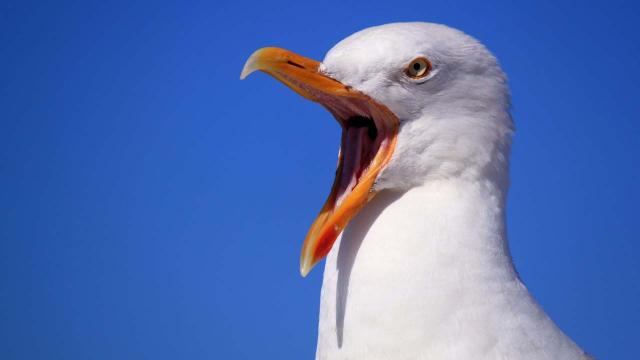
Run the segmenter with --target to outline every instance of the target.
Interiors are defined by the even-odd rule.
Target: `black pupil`
[[[421,66],[422,65],[418,63],[414,63],[413,67],[416,71],[420,70]]]

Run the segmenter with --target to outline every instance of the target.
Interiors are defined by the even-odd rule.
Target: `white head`
[[[508,184],[508,160],[513,126],[509,111],[510,100],[506,79],[497,61],[481,43],[461,32],[442,25],[423,23],[396,23],[366,29],[347,38],[331,49],[321,63],[279,48],[266,48],[256,51],[245,64],[241,78],[256,70],[265,71],[305,97],[321,104],[331,112],[343,128],[340,162],[331,194],[305,239],[301,260],[301,269],[303,276],[329,251],[335,239],[350,220],[378,191],[386,189],[406,190],[434,179],[454,178],[485,182],[496,187],[504,194]]]
[[[513,126],[510,114],[510,98],[506,78],[494,56],[477,40],[459,31],[443,25],[427,23],[394,23],[361,30],[341,41],[328,52],[320,68],[327,75],[370,96],[391,109],[401,121],[397,146],[391,160],[378,177],[374,188],[379,190],[387,188],[404,190],[421,184],[430,179],[456,177],[491,179],[504,188],[508,178],[508,160]],[[427,59],[433,67],[423,79],[412,79],[404,71],[412,61],[421,57]]]

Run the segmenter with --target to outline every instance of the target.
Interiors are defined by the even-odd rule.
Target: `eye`
[[[415,59],[409,64],[405,70],[405,74],[410,77],[414,79],[419,79],[423,78],[428,75],[432,67],[431,63],[424,57],[420,57]]]

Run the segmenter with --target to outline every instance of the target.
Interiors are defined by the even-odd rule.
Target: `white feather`
[[[507,83],[496,59],[477,40],[446,26],[422,23],[401,23],[370,28],[350,36],[331,49],[324,60],[321,70],[340,81],[368,94],[391,109],[401,120],[398,145],[391,161],[374,186],[381,193],[358,214],[335,244],[327,259],[322,290],[317,359],[587,359],[587,355],[559,329],[537,304],[520,280],[510,258],[505,228],[505,201],[508,185],[508,166],[512,127]],[[426,81],[418,82],[405,77],[402,69],[417,56],[425,56],[433,63],[433,71]]]

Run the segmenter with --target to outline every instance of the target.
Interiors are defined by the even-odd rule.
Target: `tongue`
[[[368,134],[368,127],[361,127],[349,126],[343,131],[346,131],[342,148],[343,163],[339,181],[337,196],[336,207],[339,206],[348,193],[350,193],[357,184],[360,177],[370,161],[370,150],[372,145],[372,141]]]

